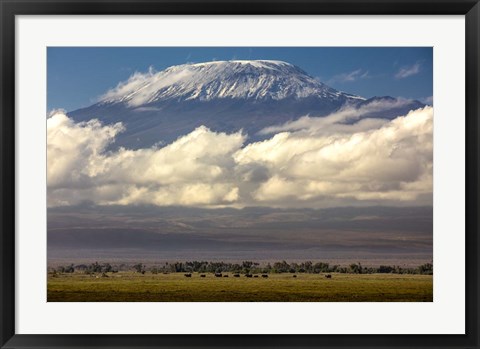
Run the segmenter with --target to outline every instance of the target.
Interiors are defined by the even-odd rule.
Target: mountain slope
[[[266,127],[285,123],[305,115],[316,116],[324,116],[345,107],[361,108],[372,103],[381,106],[373,111],[383,117],[390,118],[423,106],[419,101],[399,101],[388,97],[376,98],[371,100],[336,90],[318,81],[299,68],[286,62],[260,60],[262,61],[221,61],[174,66],[159,72],[150,71],[145,74],[136,73],[129,79],[106,93],[99,102],[87,108],[76,110],[68,114],[76,121],[84,121],[96,118],[107,124],[121,121],[126,127],[126,131],[118,137],[115,146],[124,146],[130,148],[147,147],[159,142],[168,143],[202,125],[216,131],[233,132],[241,129],[249,135],[249,141],[260,139],[258,132]],[[368,118],[370,110],[363,116]]]

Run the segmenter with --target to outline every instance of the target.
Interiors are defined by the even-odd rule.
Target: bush
[[[434,264],[428,263],[425,264],[418,267],[418,270],[420,274],[431,275],[433,275],[433,265]]]

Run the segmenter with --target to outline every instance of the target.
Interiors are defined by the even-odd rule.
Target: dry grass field
[[[296,278],[291,274],[269,274],[268,278],[248,278],[243,275],[234,278],[232,273],[227,273],[228,277],[216,277],[208,272],[204,278],[194,272],[191,277],[185,277],[183,273],[159,274],[142,274],[130,272],[121,272],[117,273],[109,273],[103,278],[101,274],[89,275],[79,273],[48,275],[48,289],[47,302],[246,302],[433,302],[433,277],[429,275],[385,274],[331,274],[332,278],[328,279],[322,274],[298,274]]]

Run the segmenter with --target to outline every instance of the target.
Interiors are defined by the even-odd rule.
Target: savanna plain
[[[400,302],[433,302],[433,275],[399,274],[345,274],[341,273],[319,274],[269,274],[267,278],[260,275],[248,277],[242,274],[235,277],[233,273],[225,273],[220,277],[212,273],[202,274],[193,272],[188,277],[185,273],[144,274],[127,271],[123,272],[88,275],[79,273],[48,275],[48,293],[47,298],[49,302],[205,302],[243,301],[248,302]]]

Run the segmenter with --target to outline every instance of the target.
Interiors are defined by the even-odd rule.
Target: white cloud
[[[361,203],[412,204],[431,203],[432,184],[433,128],[433,108],[426,107],[390,121],[381,119],[364,119],[348,125],[342,124],[346,119],[355,120],[350,110],[334,114],[324,118],[303,118],[266,140],[245,145],[246,137],[240,132],[229,134],[214,132],[203,126],[165,146],[134,150],[122,149],[107,151],[109,145],[123,128],[121,124],[105,126],[95,120],[85,123],[74,124],[63,112],[48,118],[48,202],[50,206],[77,204],[87,200],[100,204],[152,204],[156,205],[233,206],[263,205],[285,207],[318,207],[348,205]]]
[[[312,118],[310,124],[304,119],[304,129],[292,133],[286,132],[278,134],[266,141],[250,144],[235,154],[237,163],[242,164],[256,163],[267,167],[271,177],[252,194],[257,201],[274,203],[280,200],[311,200],[317,197],[348,198],[356,200],[383,200],[412,201],[423,194],[432,193],[432,167],[433,145],[432,141],[433,123],[433,109],[428,107],[411,112],[407,115],[382,124],[377,127],[360,130],[355,126],[363,122],[352,125],[352,132],[344,130],[326,135],[321,132],[315,132],[318,128],[318,120]]]
[[[406,78],[417,74],[419,73],[421,69],[421,65],[420,62],[418,62],[410,66],[405,66],[401,68],[400,69],[395,75],[395,78],[400,79]]]
[[[326,134],[334,132],[340,132],[343,130],[349,133],[356,131],[361,131],[370,128],[377,128],[389,120],[381,119],[368,119],[363,117],[368,114],[380,112],[384,110],[404,107],[410,104],[411,100],[400,98],[394,99],[377,99],[365,104],[358,108],[347,106],[325,117],[313,117],[305,116],[293,121],[288,122],[282,125],[268,127],[260,131],[260,134],[266,135],[284,131],[296,131],[306,129],[312,130]],[[362,118],[362,120],[354,124],[351,123]]]
[[[49,188],[74,187],[85,186],[85,183],[91,182],[104,165],[104,161],[108,161],[108,157],[104,153],[105,148],[114,141],[114,137],[123,130],[123,126],[119,123],[108,126],[102,126],[98,120],[93,120],[86,122],[76,124],[62,112],[58,111],[47,119],[47,183]]]
[[[65,109],[61,108],[57,109],[54,109],[50,110],[47,114],[47,119],[57,114],[65,114],[67,113]]]
[[[357,81],[363,79],[370,78],[369,71],[365,71],[361,69],[358,69],[351,72],[339,74],[331,78],[328,82],[330,84],[338,82],[342,83],[351,82]]]
[[[148,72],[145,73],[135,72],[127,81],[119,83],[116,87],[110,90],[99,99],[102,101],[123,100],[127,101],[128,105],[132,107],[137,107],[148,103],[156,96],[156,92],[175,83],[189,78],[192,73],[189,69],[184,69],[180,70],[176,69],[169,69],[159,72],[155,71],[153,67],[150,67]],[[138,111],[146,110],[147,107],[135,109]]]
[[[204,127],[199,127],[191,133],[164,147],[134,150],[120,149],[114,152],[107,152],[106,148],[113,140],[115,135],[122,130],[122,125],[102,126],[96,119],[86,123],[75,124],[65,114],[58,114],[47,120],[48,164],[48,200],[50,205],[75,204],[89,199],[100,204],[133,204],[144,203],[160,205],[203,205],[227,203],[237,200],[239,190],[235,187],[232,170],[234,166],[232,154],[242,146],[245,137],[239,132],[229,135],[213,132]]]
[[[433,106],[433,96],[429,96],[427,97],[421,98],[420,101],[425,104],[428,105]]]

